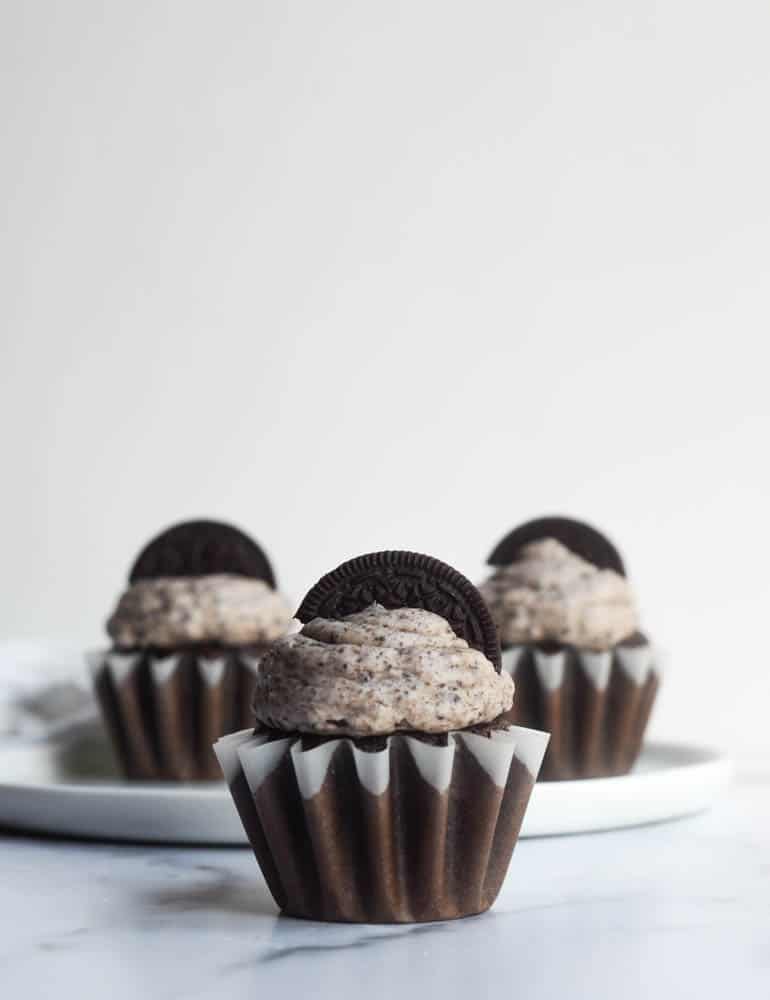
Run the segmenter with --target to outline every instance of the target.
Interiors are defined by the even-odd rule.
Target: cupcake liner
[[[108,732],[126,776],[136,780],[217,780],[222,776],[210,745],[222,734],[251,721],[250,707],[259,658],[237,650],[216,657],[206,656],[187,651],[161,657],[147,653],[98,652],[89,656],[95,691]]]
[[[660,666],[653,648],[645,644],[620,646],[605,652],[591,652],[568,647],[551,653],[528,645],[513,646],[503,650],[503,669],[512,675],[515,685],[514,704],[507,716],[513,723],[544,729],[552,735],[540,775],[541,781],[622,775],[631,769],[639,753],[660,681]]]
[[[348,738],[328,738],[312,749],[305,749],[297,735],[278,739],[244,730],[221,738],[214,748],[259,865],[278,907],[290,916],[329,921],[386,923],[443,920],[479,913],[491,907],[503,882],[548,740],[548,734],[514,726],[484,736],[465,731],[449,733],[446,746],[437,746],[404,734],[389,736],[380,751],[363,750]]]

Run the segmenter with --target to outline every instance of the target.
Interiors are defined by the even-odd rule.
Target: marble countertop
[[[719,805],[707,814],[667,824],[601,834],[521,841],[496,907],[484,916],[443,924],[400,926],[326,925],[279,918],[249,850],[102,845],[0,835],[0,993],[3,997],[132,1000],[136,998],[220,998],[280,990],[283,995],[345,998],[478,997],[497,992],[533,1000],[559,998],[680,998],[770,998],[770,770],[740,771]]]

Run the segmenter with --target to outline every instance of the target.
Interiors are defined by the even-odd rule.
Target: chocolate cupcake
[[[212,780],[221,777],[211,745],[218,736],[250,721],[245,707],[254,689],[258,662],[272,641],[285,633],[291,617],[288,606],[276,589],[274,575],[266,556],[254,541],[232,526],[210,521],[196,521],[175,525],[152,540],[138,556],[129,575],[129,582],[106,626],[113,647],[90,656],[95,688],[105,723],[127,778],[141,780]]]
[[[505,875],[548,739],[547,735],[511,725],[504,717],[513,700],[513,682],[500,668],[500,650],[494,625],[476,587],[454,570],[431,557],[404,552],[382,552],[352,560],[326,576],[309,592],[296,616],[304,623],[300,632],[277,640],[262,660],[253,700],[256,728],[221,738],[214,747],[256,857],[278,906],[288,915],[329,921],[404,922],[440,920],[480,913],[492,905]]]
[[[517,698],[508,717],[518,724],[547,730],[551,736],[540,779],[557,780],[627,774],[637,758],[659,684],[660,668],[652,646],[639,630],[635,600],[620,555],[610,541],[589,525],[566,518],[550,517],[528,522],[511,532],[495,549],[488,560],[496,569],[480,588],[500,633],[503,667],[516,681]]]

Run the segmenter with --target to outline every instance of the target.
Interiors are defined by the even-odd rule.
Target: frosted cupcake
[[[153,539],[139,555],[129,575],[129,582],[106,626],[113,647],[90,656],[96,692],[109,734],[127,778],[145,780],[218,779],[219,769],[210,744],[221,735],[247,722],[246,706],[255,687],[257,664],[271,642],[285,633],[291,616],[288,606],[276,589],[273,571],[264,553],[254,541],[234,527],[211,521],[192,521],[174,526]]]
[[[253,701],[257,727],[219,739],[215,748],[246,831],[276,903],[286,914],[314,919],[361,922],[407,922],[446,919],[478,913],[492,905],[504,878],[547,741],[547,735],[516,727],[504,719],[513,701],[512,679],[501,671],[497,633],[477,589],[456,571],[430,557],[404,552],[383,552],[355,558],[321,579],[306,597],[298,612],[302,630],[275,642],[262,661]]]
[[[639,629],[636,601],[620,555],[610,541],[589,525],[566,518],[550,517],[528,522],[511,532],[495,549],[488,560],[496,569],[480,588],[499,630],[504,670],[514,678],[518,694],[509,718],[519,724],[545,729],[552,734],[541,775],[544,780],[607,776],[628,773],[637,758],[659,684],[660,670],[653,648]]]

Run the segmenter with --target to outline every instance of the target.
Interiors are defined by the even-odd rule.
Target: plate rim
[[[208,797],[226,792],[228,787],[223,780],[199,781],[131,781],[117,777],[77,781],[10,781],[0,778],[0,791],[8,789],[36,789],[47,792],[56,791],[79,794],[116,794],[124,796],[147,795],[165,798],[177,797],[180,792]],[[642,748],[640,757],[653,753],[661,754],[674,753],[680,756],[687,752],[693,759],[672,763],[651,771],[633,772],[593,778],[575,778],[564,781],[537,781],[534,788],[574,788],[600,784],[604,787],[648,779],[659,780],[661,773],[670,776],[681,771],[691,772],[696,769],[718,765],[731,769],[733,764],[732,757],[720,747],[701,743],[678,742],[671,740],[647,740]],[[7,752],[41,749],[45,745],[42,741],[21,746],[0,745],[0,761]]]
[[[249,846],[226,782],[135,782],[109,778],[58,782],[39,780],[18,783],[0,779],[0,800],[7,795],[8,809],[0,808],[0,830],[67,837],[90,842],[150,843],[194,847]],[[715,746],[683,742],[651,740],[644,744],[642,754],[661,755],[662,763],[652,770],[610,777],[536,783],[524,819],[520,839],[542,839],[636,828],[686,817],[708,809],[729,782],[735,763],[727,752]],[[206,809],[207,805],[230,810],[230,819],[221,818],[221,836],[214,835],[212,826],[197,827],[193,836],[172,818],[177,811]],[[124,833],[110,832],[105,820],[106,811],[121,801],[128,810],[132,801],[136,802],[136,822]],[[148,809],[157,807],[162,833],[147,829],[148,837],[138,835]],[[0,762],[7,752],[44,750],[44,742],[18,746],[0,745]],[[65,803],[80,800],[89,819],[69,813],[74,806]],[[672,797],[685,788],[684,781],[693,783],[692,793],[685,792],[678,807]],[[659,785],[653,805],[653,791],[645,796],[644,785]],[[563,820],[553,819],[562,799],[565,811]],[[594,795],[595,819],[587,818],[584,810],[591,810]],[[54,813],[45,825],[46,801]],[[634,789],[639,793],[638,806],[622,806],[636,799]],[[613,800],[613,789],[624,793]],[[666,755],[680,758],[668,764]]]
[[[0,779],[0,791],[36,790],[51,793],[86,795],[150,796],[171,799],[183,796],[218,797],[229,794],[225,780],[177,782],[130,781],[117,776],[112,778],[77,781],[48,782],[44,781],[16,782]],[[659,780],[662,773],[670,777],[679,772],[712,767],[717,765],[731,771],[734,762],[728,752],[716,746],[667,740],[651,740],[644,743],[640,756],[650,753],[689,753],[694,759],[669,764],[657,770],[619,775],[558,781],[537,781],[534,789],[588,788],[599,785],[604,788],[621,783],[626,784],[630,781]],[[21,749],[40,749],[44,743],[31,743],[23,747],[0,746],[0,761],[7,751],[17,752]]]

